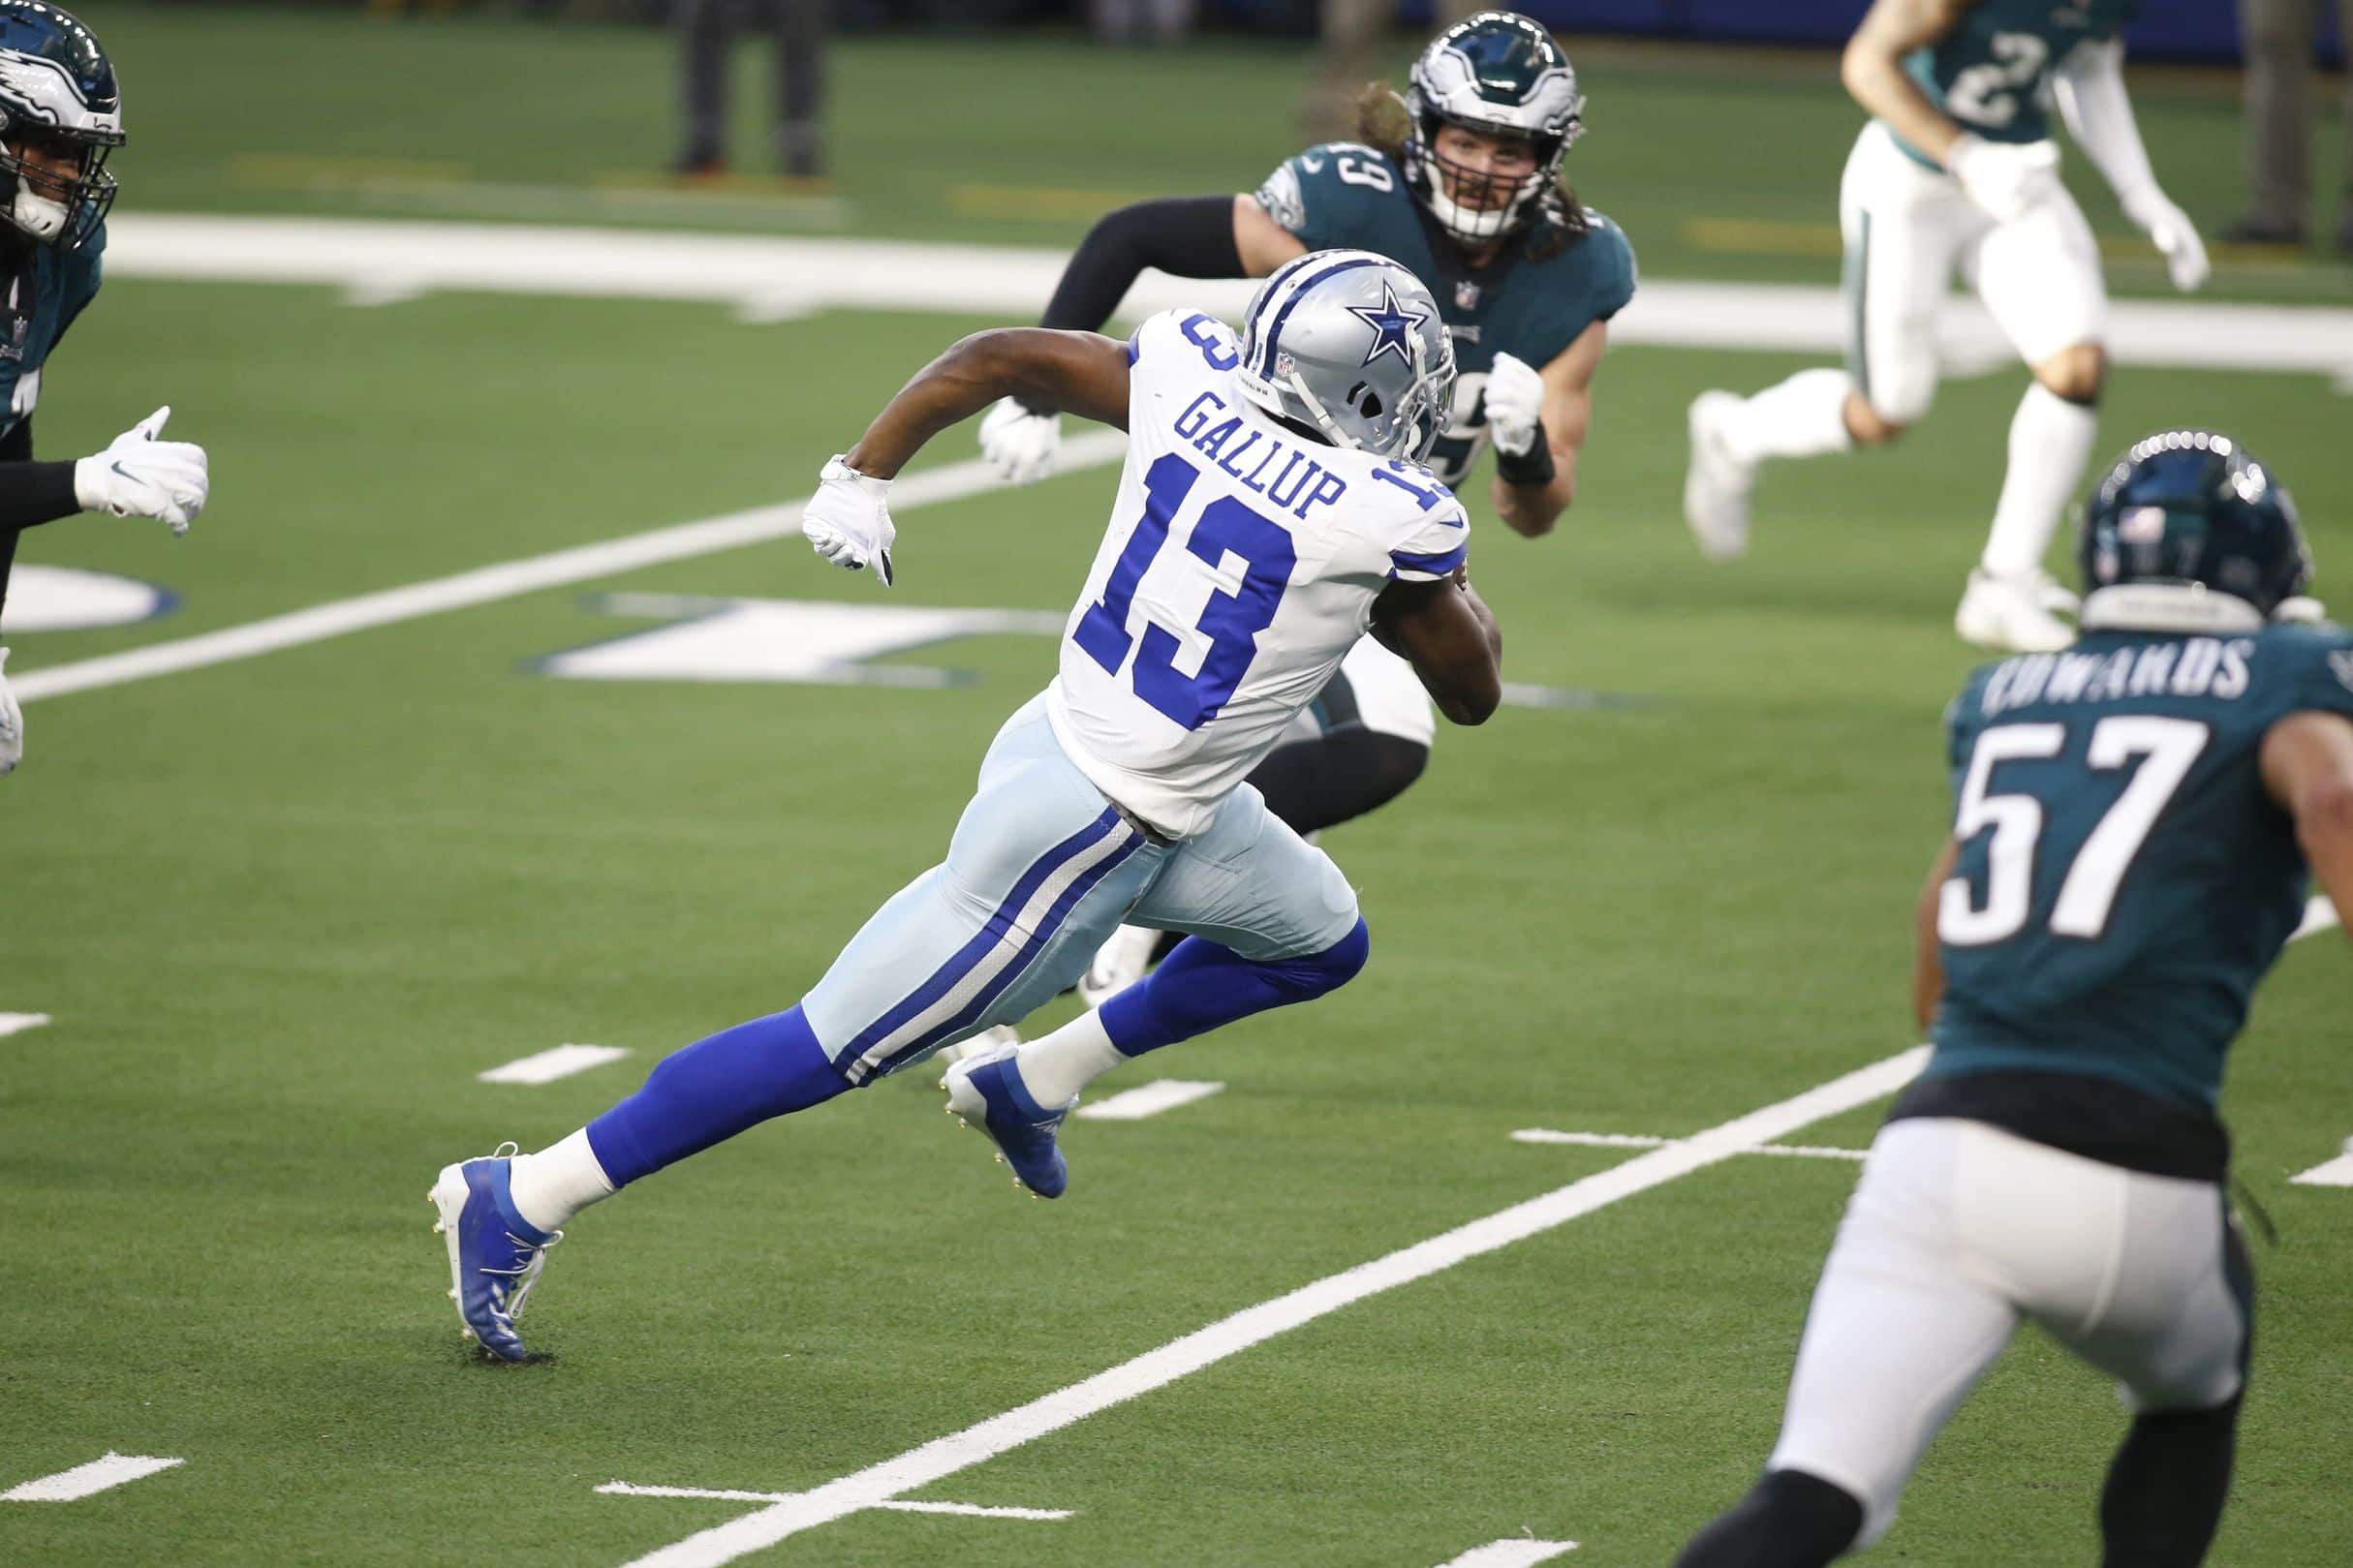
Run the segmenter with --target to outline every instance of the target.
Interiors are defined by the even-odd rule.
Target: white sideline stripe
[[[1097,1103],[1081,1105],[1072,1115],[1081,1120],[1134,1121],[1144,1119],[1214,1095],[1226,1086],[1222,1082],[1174,1080],[1156,1081],[1112,1095]]]
[[[1046,1522],[1062,1521],[1072,1517],[1072,1511],[976,1505],[944,1501],[892,1499],[873,1506],[900,1512]],[[615,1480],[593,1489],[599,1493],[671,1498],[768,1502],[789,1502],[795,1494],[734,1490],[635,1485]]]
[[[2339,912],[2325,895],[2315,894],[2309,899],[2303,921],[2291,937],[2291,940],[2303,938],[2337,927],[2340,922]]]
[[[1476,1548],[1450,1560],[1439,1568],[1528,1568],[1556,1558],[1577,1549],[1578,1543],[1545,1541],[1529,1538],[1506,1538]]]
[[[797,534],[803,500],[679,524],[325,603],[234,627],[30,672],[11,681],[19,702],[30,701],[230,662],[364,630],[653,566],[682,561],[783,538]],[[984,460],[975,458],[911,475],[894,483],[891,499],[894,511],[969,497],[1001,485]],[[1058,472],[1068,472],[1112,462],[1125,454],[1126,437],[1117,431],[1093,432],[1063,445]],[[861,572],[857,585],[872,588]]]
[[[26,1031],[47,1025],[51,1021],[51,1016],[45,1013],[0,1013],[0,1038]]]
[[[1581,1132],[1532,1128],[1516,1130],[1510,1136],[1514,1142],[1535,1145],[1569,1145],[1586,1147],[1656,1149],[1670,1146],[1678,1140],[1658,1136]],[[1738,1154],[1840,1159],[1858,1161],[1865,1159],[1869,1151],[1839,1147],[1765,1144],[1734,1151]]]
[[[107,265],[111,276],[335,287],[364,298],[409,298],[439,289],[580,297],[696,301],[731,305],[751,321],[837,309],[948,312],[1030,321],[1054,289],[1068,253],[1050,249],[498,224],[136,213],[110,218]],[[2336,378],[2353,370],[2353,309],[2120,298],[2111,302],[2103,344],[2115,363],[2311,373]],[[1612,342],[1722,350],[1843,353],[1849,309],[1836,288],[1734,284],[1651,278],[1610,326]],[[1147,270],[1115,317],[1126,322],[1179,305],[1205,309],[1238,322],[1257,280],[1183,280]],[[1948,366],[1988,368],[2015,363],[2015,353],[1973,296],[1948,295],[1937,325],[1939,356]]]
[[[2353,1187],[2353,1140],[2348,1140],[2346,1153],[2332,1160],[2293,1177],[2291,1181],[2296,1184],[2346,1187]]]
[[[480,1082],[498,1084],[544,1085],[630,1056],[629,1049],[590,1044],[566,1043],[479,1073]]]
[[[1145,1394],[1366,1298],[1431,1276],[1733,1156],[1740,1151],[1891,1093],[1918,1072],[1928,1048],[1918,1047],[1577,1182],[1233,1314],[1125,1363],[954,1433],[635,1559],[628,1568],[716,1568],[799,1533],[938,1482],[1140,1395]]]
[[[122,1455],[109,1451],[100,1459],[55,1474],[21,1484],[0,1494],[0,1501],[59,1502],[74,1500],[100,1492],[184,1463],[182,1459]]]

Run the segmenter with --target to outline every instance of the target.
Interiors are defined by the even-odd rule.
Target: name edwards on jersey
[[[1990,719],[2005,711],[2040,704],[2093,703],[2157,695],[2236,701],[2252,689],[2251,664],[2259,645],[2252,636],[2225,640],[2202,636],[2110,651],[2029,655],[1996,665],[1976,699],[1980,716]]]

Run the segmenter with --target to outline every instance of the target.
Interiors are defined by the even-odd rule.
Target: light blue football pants
[[[889,900],[854,937],[800,1005],[821,1047],[852,1086],[896,1070],[994,1025],[1019,1020],[1076,981],[1103,940],[1123,922],[1201,936],[1254,961],[1294,958],[1323,952],[1351,933],[1359,917],[1356,895],[1331,858],[1268,813],[1258,792],[1245,783],[1223,801],[1204,832],[1174,844],[1148,833],[1097,788],[1067,756],[1053,733],[1041,694],[1016,712],[1001,729],[981,764],[977,792],[959,819],[944,863],[924,873]]]

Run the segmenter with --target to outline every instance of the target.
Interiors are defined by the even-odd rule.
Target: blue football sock
[[[1185,938],[1149,976],[1104,1002],[1098,1016],[1114,1048],[1131,1057],[1215,1030],[1259,1011],[1313,999],[1344,984],[1361,969],[1369,954],[1369,934],[1362,919],[1336,944],[1314,955],[1270,961],[1252,961],[1222,945],[1197,937]]]
[[[596,1157],[616,1188],[684,1158],[766,1120],[820,1104],[850,1087],[820,1045],[797,1005],[787,1011],[741,1024],[675,1052],[657,1065],[640,1090],[591,1122],[586,1131]]]

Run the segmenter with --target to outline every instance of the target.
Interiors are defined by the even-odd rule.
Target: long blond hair
[[[1401,96],[1385,82],[1370,81],[1357,93],[1354,104],[1356,138],[1385,155],[1403,170],[1406,147],[1414,128]],[[1559,254],[1582,239],[1591,229],[1584,206],[1563,169],[1552,191],[1537,204],[1541,223],[1530,241],[1529,254],[1539,261]]]

